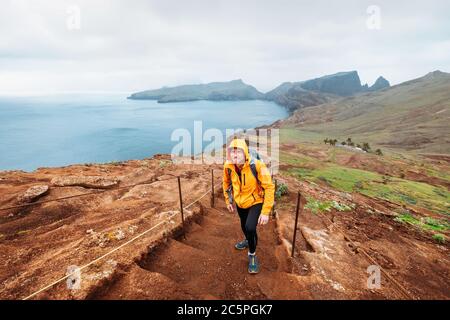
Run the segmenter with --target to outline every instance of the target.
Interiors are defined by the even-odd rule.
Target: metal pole
[[[292,246],[291,258],[292,257],[294,256],[295,245],[296,241],[296,237],[298,220],[300,206],[301,200],[301,195],[300,190],[298,193],[296,211],[296,215],[294,231]]]
[[[274,182],[275,191],[274,198],[275,198],[274,200],[274,204],[272,208],[271,216],[274,218],[275,217],[275,213],[276,199],[277,186],[278,182],[277,184],[277,179],[275,179]]]
[[[211,206],[213,209],[215,205],[214,188],[214,169],[211,169]]]
[[[182,221],[182,230],[184,238],[186,238],[185,234],[184,225],[184,218],[183,203],[182,199],[181,184],[180,178],[179,176],[177,177],[179,193],[180,209]]]

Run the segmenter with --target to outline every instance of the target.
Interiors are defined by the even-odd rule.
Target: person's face
[[[230,148],[229,150],[230,154],[230,158],[232,163],[237,165],[241,165],[245,163],[245,154],[243,150],[239,148]]]

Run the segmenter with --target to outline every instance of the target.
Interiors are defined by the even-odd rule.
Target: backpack
[[[258,152],[256,150],[252,149],[251,150],[250,148],[249,153],[253,159],[261,160],[262,162],[262,159]]]

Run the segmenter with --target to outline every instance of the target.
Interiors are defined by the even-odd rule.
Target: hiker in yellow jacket
[[[249,152],[246,142],[242,139],[233,139],[227,149],[227,160],[224,165],[223,178],[223,189],[224,195],[229,212],[234,212],[234,204],[236,204],[236,208],[240,218],[241,228],[246,238],[235,245],[235,249],[242,250],[248,248],[249,265],[248,270],[249,273],[259,273],[259,263],[256,257],[257,235],[256,228],[258,224],[263,225],[268,222],[270,213],[274,202],[274,196],[275,190],[270,173],[266,166],[261,160],[253,159]]]

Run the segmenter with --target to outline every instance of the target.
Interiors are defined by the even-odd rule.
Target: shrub
[[[313,214],[317,214],[319,212],[329,212],[333,209],[334,209],[340,212],[346,211],[350,211],[354,209],[354,205],[350,206],[346,205],[347,204],[342,204],[334,200],[332,201],[322,201],[312,198],[308,198],[307,204],[306,204],[304,208],[309,209]]]
[[[387,176],[382,176],[382,183],[385,184],[389,183],[391,180],[391,178]]]
[[[364,151],[369,152],[371,148],[369,144],[370,143],[364,142],[362,148]]]
[[[446,241],[446,237],[444,235],[440,234],[434,234],[432,237],[435,241],[441,244],[444,244]]]
[[[286,184],[282,183],[278,184],[277,185],[277,190],[275,192],[275,196],[277,200],[281,198],[283,195],[287,195],[288,193],[288,186]]]

